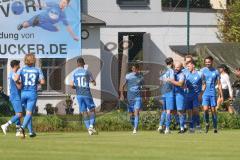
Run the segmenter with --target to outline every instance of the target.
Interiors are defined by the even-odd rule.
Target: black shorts
[[[222,89],[223,95],[223,101],[226,101],[230,98],[229,91],[228,89]]]

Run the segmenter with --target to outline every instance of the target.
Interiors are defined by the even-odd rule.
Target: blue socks
[[[184,115],[182,114],[180,115],[179,116],[179,120],[180,128],[183,129],[184,129],[185,119],[184,120]]]
[[[134,128],[137,129],[138,127],[139,120],[139,116],[135,116],[134,123]]]
[[[180,116],[177,114],[175,114],[174,117],[177,125],[181,123],[180,120]]]
[[[204,111],[204,117],[205,123],[209,124],[209,112],[208,111]]]
[[[26,128],[28,124],[31,119],[32,115],[28,115],[28,113],[24,118],[23,125],[22,123],[22,128],[25,129]]]
[[[90,117],[90,126],[94,126],[95,122],[95,114],[91,114]]]
[[[166,118],[166,111],[162,111],[160,119],[159,126],[163,126]]]
[[[86,118],[85,116],[84,121],[85,125],[87,129],[89,129],[90,123],[90,121],[87,116]]]
[[[134,124],[135,120],[135,116],[131,115],[133,116],[130,116],[130,121],[132,125],[133,127],[135,123]]]
[[[171,114],[170,113],[168,114],[167,112],[166,117],[166,128],[170,129],[168,128],[170,128],[171,120]]]
[[[212,116],[213,125],[214,129],[217,129],[217,114],[215,113],[213,113]]]
[[[32,120],[32,116],[31,119],[30,118],[29,122],[27,126],[29,133],[33,133]]]
[[[18,115],[15,115],[15,117],[14,115],[10,121],[13,123],[16,123],[18,125],[20,122],[20,117]]]

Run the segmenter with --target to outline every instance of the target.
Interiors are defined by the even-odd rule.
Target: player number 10
[[[78,87],[87,87],[86,77],[78,77],[77,79]]]

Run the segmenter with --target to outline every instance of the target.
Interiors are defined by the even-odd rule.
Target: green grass
[[[239,160],[240,156],[240,130],[229,130],[225,131],[220,131],[218,135],[211,132],[208,134],[191,134],[179,135],[174,131],[171,135],[161,135],[156,132],[140,132],[136,135],[132,135],[131,132],[102,132],[97,136],[88,136],[86,132],[74,133],[41,133],[34,139],[27,138],[24,140],[17,138],[12,133],[5,136],[0,135],[0,160],[129,160],[156,160],[176,160],[180,159],[185,160]]]

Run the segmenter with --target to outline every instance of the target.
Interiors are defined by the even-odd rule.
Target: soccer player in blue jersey
[[[21,100],[22,104],[26,107],[26,114],[24,118],[23,123],[20,129],[19,129],[22,134],[22,138],[25,138],[25,133],[24,129],[31,123],[32,119],[32,115],[35,110],[36,106],[37,98],[38,97],[37,92],[38,86],[39,84],[42,85],[45,83],[44,77],[42,72],[40,68],[35,67],[36,59],[34,54],[28,53],[30,54],[26,54],[24,60],[25,66],[20,69],[17,73],[14,80],[17,82],[21,81],[22,85],[21,94]],[[35,133],[30,133],[30,137],[34,137],[36,136]]]
[[[121,89],[120,98],[122,100],[124,100],[124,89],[126,85],[127,87],[127,91],[128,107],[128,111],[130,114],[130,119],[134,129],[133,130],[133,134],[136,134],[137,132],[139,120],[139,112],[142,106],[142,104],[141,89],[143,85],[143,77],[141,73],[140,74],[139,65],[137,64],[133,64],[131,69],[132,71],[132,72],[126,75],[124,84],[123,85]]]
[[[216,100],[217,95],[215,87],[218,86],[218,93],[220,97],[223,97],[222,89],[220,79],[220,75],[218,71],[213,66],[213,58],[210,56],[209,56],[204,59],[205,65],[207,67],[202,68],[201,71],[203,75],[204,79],[203,88],[204,92],[202,98],[202,105],[204,109],[204,117],[206,125],[206,133],[208,133],[209,127],[209,108],[211,108],[214,133],[217,133],[217,115],[216,108],[217,104]]]
[[[203,76],[201,72],[196,70],[195,67],[195,62],[193,61],[189,61],[186,63],[188,70],[188,72],[184,75],[186,76],[186,80],[185,87],[186,87],[185,92],[185,98],[186,110],[188,111],[190,118],[191,122],[190,123],[190,131],[192,134],[195,130],[195,126],[199,131],[201,130],[200,123],[199,107],[201,102],[203,92],[202,91],[202,84]]]
[[[175,110],[174,109],[174,86],[170,81],[175,79],[174,70],[173,71],[174,63],[174,62],[172,58],[170,57],[166,59],[165,62],[167,66],[167,70],[160,76],[161,92],[161,99],[163,106],[163,110],[161,115],[160,120],[158,131],[161,133],[163,133],[163,124],[165,123],[166,128],[165,130],[165,134],[169,134],[170,133],[171,115],[171,111]]]
[[[80,39],[74,34],[74,33],[72,29],[67,20],[67,19],[66,15],[64,11],[67,6],[69,5],[70,1],[71,0],[60,0],[58,4],[54,2],[43,3],[41,7],[45,9],[44,11],[37,15],[33,17],[29,20],[24,22],[18,26],[18,30],[20,30],[23,28],[33,27],[37,26],[42,28],[43,29],[53,32],[56,32],[60,30],[55,26],[56,23],[61,22],[66,26],[67,30],[70,34],[73,39],[77,41]]]
[[[176,63],[175,64],[175,77],[174,79],[168,78],[167,81],[174,85],[175,93],[175,97],[174,95],[175,101],[175,106],[179,116],[179,121],[180,129],[179,133],[182,134],[184,133],[184,127],[185,121],[184,116],[185,112],[185,108],[184,104],[185,100],[184,90],[185,80],[185,76],[183,72],[182,71],[183,66],[182,63],[178,62]]]
[[[96,83],[93,77],[91,72],[84,68],[85,62],[83,58],[81,57],[77,59],[77,63],[78,67],[74,72],[72,76],[72,79],[70,84],[72,87],[72,88],[76,89],[78,103],[79,105],[79,110],[82,115],[83,113],[84,121],[85,125],[88,130],[89,135],[97,134],[97,132],[94,128],[95,120],[95,107],[91,93],[90,88],[90,83],[92,83],[95,87],[96,85]]]
[[[20,61],[16,60],[12,60],[10,63],[12,70],[9,75],[8,78],[9,82],[10,94],[10,101],[14,109],[15,113],[16,113],[14,117],[6,123],[2,125],[1,126],[2,129],[4,134],[6,135],[7,130],[8,126],[14,123],[16,123],[17,130],[19,127],[20,129],[20,120],[22,116],[22,112],[21,97],[20,91],[21,87],[21,84],[19,83],[15,83],[14,78],[16,74],[20,67]],[[16,135],[17,137],[18,135],[18,131]]]

